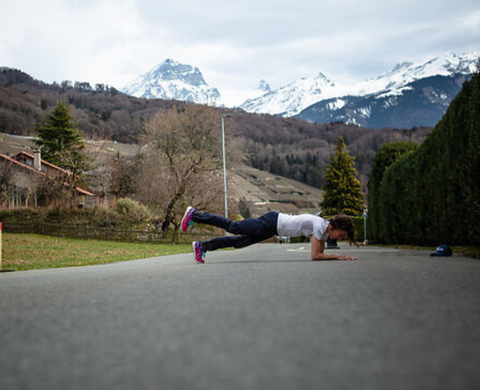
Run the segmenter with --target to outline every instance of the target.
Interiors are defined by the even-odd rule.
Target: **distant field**
[[[43,236],[39,235],[3,233],[3,243],[2,270],[27,270],[104,264],[113,262],[191,252],[191,245],[153,244],[115,242],[92,240],[81,240]]]
[[[85,139],[86,143],[85,145],[87,152],[94,156],[96,160],[103,159],[108,156],[112,156],[119,152],[124,156],[132,156],[136,154],[139,148],[138,145],[132,144],[117,143],[117,142],[106,140],[97,140]],[[38,147],[35,143],[36,137],[15,135],[0,132],[0,153],[4,154],[13,155],[22,151],[26,151],[34,149]]]

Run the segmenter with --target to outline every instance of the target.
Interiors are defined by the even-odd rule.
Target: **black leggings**
[[[222,248],[230,247],[239,248],[245,247],[265,240],[277,234],[277,230],[278,212],[272,211],[258,218],[247,219],[236,222],[230,220],[222,216],[205,212],[201,212],[195,211],[192,216],[192,220],[197,223],[203,223],[221,228],[230,233],[235,234],[235,236],[228,236],[216,238],[208,241],[201,242],[202,251],[213,251]]]

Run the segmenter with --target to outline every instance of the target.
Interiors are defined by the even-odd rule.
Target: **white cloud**
[[[165,59],[170,58],[199,67],[208,83],[218,88],[228,101],[240,103],[249,90],[256,88],[260,79],[266,79],[275,88],[303,76],[310,76],[321,71],[334,81],[348,82],[374,76],[394,66],[397,62],[422,60],[446,51],[463,52],[480,50],[480,5],[477,0],[459,0],[455,3],[435,0],[394,0],[387,2],[383,0],[345,0],[327,1],[305,0],[300,3],[289,0],[246,0],[240,3],[226,0],[175,0],[34,0],[0,0],[0,65],[18,68],[44,81],[78,80],[121,86]]]
[[[69,79],[97,82],[113,82],[122,80],[124,74],[132,71],[133,66],[127,67],[123,64],[142,59],[142,53],[147,52],[152,48],[144,43],[145,32],[132,1],[112,1],[92,2],[73,8],[72,3],[58,0],[49,0],[46,7],[44,2],[24,2],[6,6],[7,12],[0,16],[1,58],[7,58],[5,65],[19,68],[43,80],[49,81]],[[161,37],[166,34],[159,28],[152,39]]]

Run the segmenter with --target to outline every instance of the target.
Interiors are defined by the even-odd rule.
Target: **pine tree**
[[[325,183],[323,188],[325,192],[321,205],[324,215],[332,215],[341,213],[353,216],[361,215],[363,210],[363,195],[361,191],[361,184],[357,178],[357,172],[355,167],[354,158],[346,151],[344,151],[345,145],[343,138],[341,136],[336,145],[336,151],[329,161],[324,179]]]
[[[71,164],[69,155],[74,153],[77,160],[79,155],[83,152],[84,147],[81,135],[75,127],[73,118],[70,114],[68,107],[60,100],[53,110],[38,127],[37,130],[40,140],[36,142],[42,149],[42,158],[54,164],[68,169]]]

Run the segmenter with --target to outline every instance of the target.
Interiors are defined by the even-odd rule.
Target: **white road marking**
[[[305,247],[301,247],[297,249],[287,249],[288,252],[308,252],[308,250],[305,250]]]
[[[347,252],[351,251],[370,252],[396,252],[401,251],[398,249],[394,249],[388,248],[382,249],[384,248],[372,249],[361,249],[363,248],[358,249],[343,248],[335,250],[336,251],[342,251]],[[309,249],[305,249],[305,247],[301,247],[297,249],[288,249],[285,251],[290,252],[303,252],[307,253],[311,251]],[[329,249],[328,251],[333,251]]]

